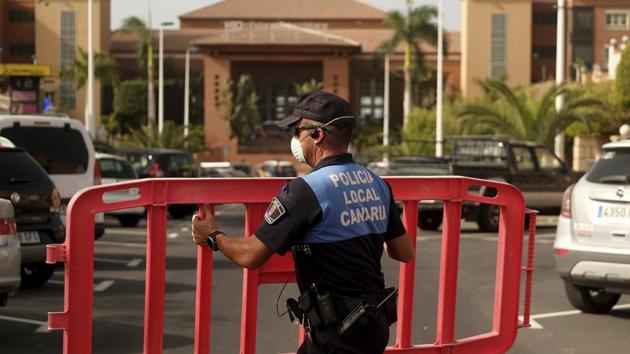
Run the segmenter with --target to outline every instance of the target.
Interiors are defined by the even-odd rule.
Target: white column
[[[88,0],[88,36],[87,40],[88,68],[87,86],[86,109],[85,124],[86,122],[86,129],[93,139],[96,137],[96,133],[94,117],[94,75],[94,60],[93,37],[93,4],[92,0]]]
[[[386,54],[384,64],[384,89],[383,126],[383,148],[384,146],[383,162],[389,163],[389,97],[390,81],[389,68],[390,60],[389,55]]]
[[[436,113],[436,157],[443,157],[443,87],[443,60],[444,62],[443,51],[444,47],[443,42],[443,0],[438,0],[438,44],[437,53],[437,72]]]
[[[558,10],[557,17],[558,15],[557,24],[557,42],[556,49],[557,47],[556,66],[556,84],[559,85],[563,83],[565,74],[565,65],[566,57],[565,59],[566,47],[565,41],[566,37],[565,35],[566,19],[566,0],[558,0],[557,6]],[[555,137],[554,146],[555,154],[563,160],[565,160],[564,146],[565,140],[565,132],[561,132]],[[563,106],[563,96],[557,96],[555,102],[556,111],[560,111]]]
[[[189,132],[189,82],[190,60],[190,48],[187,48],[186,52],[185,63],[185,81],[184,86],[185,84],[184,91],[184,136],[188,136]]]
[[[160,26],[159,33],[159,84],[158,82],[159,89],[158,96],[159,94],[158,103],[158,131],[160,135],[163,131],[164,119],[164,105],[163,74],[164,76],[163,69],[163,28],[164,27]]]

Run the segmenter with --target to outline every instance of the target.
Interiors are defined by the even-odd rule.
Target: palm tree
[[[76,89],[80,89],[85,86],[88,76],[88,53],[80,47],[78,49],[78,55],[75,59],[73,64],[62,69],[61,76],[72,80]],[[94,52],[94,76],[106,84],[114,84],[118,82],[118,65],[116,61],[107,54],[99,52]]]
[[[462,126],[464,133],[486,133],[505,134],[514,139],[536,141],[552,148],[555,135],[563,131],[574,122],[582,122],[591,132],[591,123],[601,120],[604,116],[606,105],[599,99],[585,95],[583,91],[570,88],[564,85],[552,85],[537,92],[520,88],[510,88],[504,81],[495,79],[487,79],[478,81],[484,92],[483,98],[463,103],[456,115],[462,119]],[[558,96],[564,96],[565,102],[560,111],[556,111],[554,99]]]
[[[178,125],[174,122],[169,120],[165,120],[162,133],[160,134],[157,127],[153,122],[142,126],[137,129],[132,129],[129,134],[124,135],[121,140],[122,145],[128,147],[153,148],[165,148],[186,150],[192,152],[204,151],[206,148],[204,141],[204,131],[202,126],[194,125],[189,127],[190,131],[188,136],[184,136],[184,125]]]
[[[398,11],[389,12],[385,20],[385,24],[394,29],[394,35],[380,46],[380,53],[393,53],[400,43],[404,43],[404,88],[403,111],[403,125],[407,124],[412,104],[412,68],[412,52],[416,58],[415,62],[416,70],[425,71],[426,67],[423,54],[419,46],[419,39],[435,45],[437,42],[438,29],[433,20],[437,15],[437,9],[433,6],[424,5],[419,7],[413,8],[411,0],[407,0],[407,14],[405,15]]]
[[[153,34],[151,28],[141,19],[135,16],[131,16],[123,20],[121,31],[128,33],[134,33],[138,35],[141,40],[138,42],[137,53],[139,60],[139,67],[142,72],[146,68],[147,74],[148,96],[147,109],[148,123],[155,123],[155,104],[154,81],[153,58]]]

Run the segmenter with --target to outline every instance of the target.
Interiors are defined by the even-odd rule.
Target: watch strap
[[[216,238],[219,234],[223,234],[225,233],[219,230],[215,230],[208,235],[207,240],[208,245],[213,251],[217,251],[219,250],[218,245]]]

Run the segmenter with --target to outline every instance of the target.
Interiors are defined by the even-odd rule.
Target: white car
[[[11,202],[5,199],[0,199],[0,306],[6,305],[8,297],[17,291],[20,285],[21,253],[20,242],[16,232],[16,226],[13,207]]]
[[[138,176],[130,163],[125,158],[115,155],[100,153],[96,153],[96,158],[99,164],[101,173],[101,180],[102,184],[108,184],[120,182],[124,182],[137,180]],[[122,226],[129,227],[133,227],[137,225],[144,215],[145,211],[145,207],[131,208],[109,212],[106,214],[116,217]],[[103,198],[106,203],[110,203],[136,199],[139,197],[139,191],[135,188],[121,191],[106,193]]]
[[[621,293],[630,293],[630,139],[603,145],[603,155],[594,165],[591,170],[576,183],[565,191],[554,246],[554,252],[558,273],[564,280],[568,299],[575,308],[590,313],[607,313],[618,302]]]
[[[60,213],[65,224],[65,212],[69,201],[78,191],[84,188],[99,184],[101,179],[100,170],[95,158],[95,153],[92,140],[81,122],[66,116],[36,115],[0,115],[0,135],[9,139],[17,146],[25,150],[39,162],[57,187],[61,196],[62,205]],[[105,231],[104,218],[103,214],[97,214],[95,218],[95,237],[97,238],[103,235]]]

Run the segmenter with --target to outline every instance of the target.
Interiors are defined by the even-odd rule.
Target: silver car
[[[125,158],[115,155],[100,153],[96,153],[96,158],[100,168],[102,184],[109,184],[113,183],[134,181],[138,179],[137,175],[131,164]],[[126,227],[135,227],[143,217],[145,213],[145,207],[131,208],[113,211],[106,214],[115,216],[121,224]],[[139,191],[136,189],[128,189],[119,191],[106,193],[103,198],[106,203],[112,203],[136,199],[139,197]]]
[[[564,280],[568,299],[575,308],[590,313],[607,313],[618,302],[621,293],[630,293],[630,138],[620,141],[603,145],[603,154],[590,171],[575,184],[566,190],[563,198],[561,214],[558,221],[554,250],[558,273]]]
[[[8,296],[13,294],[18,289],[21,279],[20,275],[21,263],[21,253],[20,242],[16,233],[16,227],[12,203],[5,199],[0,199],[0,306],[6,305]]]

